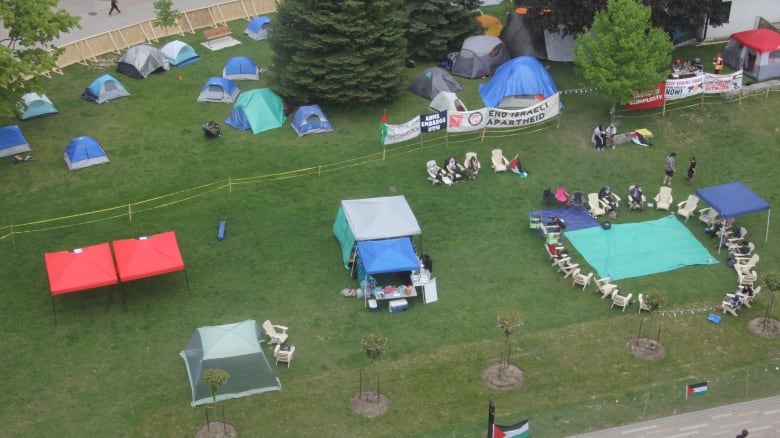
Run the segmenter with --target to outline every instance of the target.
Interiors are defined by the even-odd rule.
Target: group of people
[[[702,62],[700,58],[696,58],[692,61],[687,59],[683,64],[678,57],[671,65],[671,69],[673,74],[698,73],[703,73],[703,67]]]
[[[754,295],[754,291],[752,285],[744,284],[746,285],[741,285],[739,289],[732,293],[726,293],[723,302],[728,304],[732,310],[736,310],[746,303],[750,302]]]
[[[606,146],[611,145],[613,149],[615,149],[614,136],[617,135],[617,129],[614,123],[609,123],[611,124],[607,126],[601,125],[595,127],[593,133],[592,137],[592,141],[596,147],[597,151],[601,151],[605,149]]]
[[[663,185],[671,187],[672,183],[672,179],[676,170],[676,158],[677,154],[675,152],[671,152],[666,158],[665,163],[665,175],[662,184]],[[697,161],[695,156],[691,156],[687,173],[686,184],[691,185],[697,169]]]
[[[480,165],[476,155],[471,155],[468,159],[464,161],[465,166],[458,163],[454,156],[450,156],[445,159],[443,163],[443,167],[439,166],[432,160],[428,169],[429,174],[434,177],[439,181],[448,184],[468,180],[475,179],[479,169]]]

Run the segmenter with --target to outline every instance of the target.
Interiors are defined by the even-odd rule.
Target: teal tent
[[[284,106],[282,99],[269,88],[262,88],[247,91],[240,94],[235,103],[234,108],[230,115],[225,121],[225,123],[238,129],[243,130],[251,130],[255,134],[277,128],[283,125],[285,121]]]
[[[27,93],[22,96],[22,101],[17,104],[19,118],[22,120],[27,120],[31,118],[40,117],[46,115],[59,113],[49,98],[45,95],[40,95],[36,93]]]

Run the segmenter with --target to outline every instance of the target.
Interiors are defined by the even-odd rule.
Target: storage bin
[[[393,313],[405,311],[408,309],[408,304],[407,300],[402,298],[403,299],[399,299],[391,300],[389,303],[389,309],[390,313]]]
[[[368,302],[368,308],[370,312],[377,312],[378,310],[378,304],[376,300],[374,299],[369,299]]]

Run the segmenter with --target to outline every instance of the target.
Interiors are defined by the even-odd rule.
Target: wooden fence
[[[154,26],[155,19],[112,30],[69,43],[59,47],[62,51],[57,60],[57,67],[53,71],[62,75],[62,68],[78,63],[86,64],[90,61],[96,61],[99,56],[109,53],[119,53],[123,50],[134,45],[155,42],[160,38],[172,35],[183,35],[188,32],[193,34],[199,29],[224,25],[233,21],[276,12],[277,0],[234,0],[198,9],[183,12],[178,25],[167,28]]]

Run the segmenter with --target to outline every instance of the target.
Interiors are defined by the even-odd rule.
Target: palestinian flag
[[[387,112],[385,108],[380,123],[381,123],[380,130],[380,143],[384,145],[387,135]]]
[[[698,396],[702,396],[707,394],[708,390],[708,385],[706,381],[701,383],[693,384],[686,385],[686,401],[689,397]]]
[[[528,423],[528,419],[514,425],[508,426],[504,426],[493,424],[493,431],[492,438],[507,438],[514,437],[529,438],[530,436],[529,428]]]

